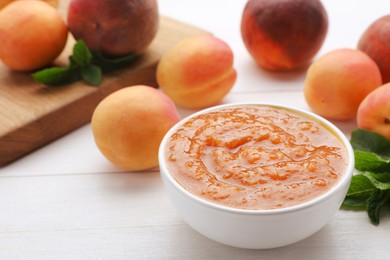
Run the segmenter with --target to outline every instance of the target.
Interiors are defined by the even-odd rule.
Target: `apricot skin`
[[[378,67],[373,60],[364,53],[358,50],[350,49],[337,49],[322,56],[311,65],[308,70],[304,86],[304,95],[307,103],[313,112],[328,119],[343,120],[348,120],[354,118],[360,103],[368,94],[382,84],[380,72]]]
[[[92,117],[91,124],[95,142],[97,146],[104,156],[113,164],[121,168],[129,170],[142,170],[154,167],[158,165],[158,149],[161,141],[166,132],[180,119],[173,101],[166,95],[162,92],[149,86],[138,85],[136,86],[126,87],[111,94],[101,101],[96,108]]]
[[[68,30],[64,21],[56,9],[45,2],[41,1],[25,0],[21,0],[10,3],[0,11],[0,58],[6,66],[15,71],[30,71],[38,69],[51,64],[64,48],[68,37]]]
[[[236,71],[233,66],[233,53],[229,46],[223,41],[211,35],[199,35],[184,39],[163,55],[158,65],[156,75],[157,81],[159,85],[173,100],[179,106],[190,109],[207,107],[217,104],[232,89],[237,77]]]
[[[358,49],[364,52],[374,60],[377,64],[381,72],[383,83],[390,82],[390,61],[388,57],[390,57],[390,15],[387,15],[378,19],[368,27],[361,37],[358,43]]]
[[[4,6],[8,5],[8,4],[19,0],[0,0],[0,9],[4,8]],[[54,7],[58,7],[58,0],[42,0],[40,1],[44,1],[46,2],[52,6]]]
[[[246,5],[242,14],[241,23],[241,32],[242,38],[247,49],[258,65],[266,70],[279,71],[290,70],[301,67],[308,64],[321,47],[326,36],[328,28],[328,19],[326,11],[320,1],[314,0],[249,0]]]
[[[94,0],[72,0],[69,5],[68,13],[67,17],[69,29],[76,39],[83,39],[86,44],[90,49],[100,52],[106,56],[122,56],[134,53],[141,53],[147,48],[154,38],[157,33],[159,21],[159,17],[157,0],[123,0],[119,1],[103,0],[98,1]]]
[[[366,96],[359,106],[356,119],[358,127],[372,131],[380,134],[390,139],[390,83],[387,83],[376,89]]]

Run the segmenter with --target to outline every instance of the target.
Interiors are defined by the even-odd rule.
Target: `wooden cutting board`
[[[188,36],[205,33],[205,31],[195,27],[167,17],[161,17],[159,30],[157,36],[144,54],[133,63],[126,68],[104,75],[101,85],[97,87],[90,86],[81,81],[61,88],[48,88],[35,82],[29,73],[19,73],[10,71],[0,61],[0,166],[3,166],[89,122],[95,107],[105,96],[121,88],[137,84],[144,84],[156,86],[155,77],[156,66],[162,54],[181,39]],[[66,65],[73,46],[74,39],[70,38],[65,49],[56,63]]]

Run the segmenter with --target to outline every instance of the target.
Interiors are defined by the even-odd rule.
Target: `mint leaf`
[[[351,185],[343,202],[343,206],[356,207],[365,209],[372,224],[378,225],[380,220],[380,214],[381,210],[386,203],[390,201],[390,140],[382,135],[367,130],[357,129],[352,132],[351,141],[352,147],[354,148],[355,162],[355,168],[360,172],[352,177]]]
[[[362,174],[358,174],[353,176],[351,182],[348,192],[347,191],[347,196],[351,197],[360,198],[366,198],[366,199],[372,195],[372,193],[376,191],[376,188],[366,176]]]
[[[75,44],[73,48],[73,53],[71,57],[72,61],[77,65],[81,67],[87,66],[91,63],[92,59],[92,54],[91,52],[86,45],[83,40],[78,40]]]
[[[69,65],[66,67],[54,67],[41,70],[32,74],[33,78],[38,82],[46,85],[47,86],[59,86],[69,84],[81,79],[91,85],[99,85],[102,80],[102,73],[109,72],[113,70],[127,65],[138,57],[137,55],[133,54],[121,57],[113,58],[107,58],[103,56],[98,52],[94,52],[90,51],[83,40],[78,40],[73,47],[72,55],[69,56]]]
[[[91,64],[90,65],[83,67],[80,70],[82,78],[88,83],[92,85],[99,85],[101,82],[102,77],[102,73],[101,68],[95,65]]]
[[[374,225],[378,225],[380,220],[380,212],[383,205],[389,200],[390,196],[390,174],[378,174],[369,172],[365,172],[360,174],[354,175],[352,178],[351,184],[346,197],[343,202],[343,206],[361,208],[365,208],[368,214],[370,220]]]
[[[380,221],[380,212],[383,205],[387,202],[390,197],[390,192],[389,190],[383,191],[384,190],[380,190],[376,192],[367,200],[366,205],[367,210],[370,220],[374,225],[378,225]]]
[[[80,75],[78,71],[70,68],[68,67],[63,68],[61,67],[52,67],[54,68],[49,68],[36,72],[32,74],[33,78],[38,82],[42,83],[49,86],[59,86],[69,84],[74,82],[80,80]]]
[[[344,200],[342,206],[345,207],[362,208],[366,209],[366,202],[368,198],[366,199],[361,198],[357,197],[349,197],[347,196]]]
[[[115,69],[120,68],[129,64],[135,60],[138,56],[139,55],[133,54],[115,58],[109,58],[102,56],[102,54],[98,52],[92,52],[93,59],[93,63],[100,67],[101,68],[103,72],[109,72]]]
[[[374,187],[378,190],[387,191],[385,190],[390,190],[390,174],[383,174],[385,173],[377,174],[369,172],[364,172],[362,175],[366,177]]]
[[[381,135],[368,130],[361,129],[357,129],[352,132],[351,139],[351,144],[354,150],[366,151],[367,152],[372,152],[385,159],[390,159],[390,140],[387,138]]]
[[[343,206],[358,207],[365,207],[367,199],[371,197],[373,193],[374,193],[378,190],[376,188],[366,176],[362,174],[353,175],[349,189],[347,193],[346,197],[343,202]]]
[[[360,171],[367,171],[386,172],[390,172],[390,160],[387,160],[379,156],[373,152],[369,152],[355,149],[354,151],[355,161],[355,168]]]
[[[369,172],[370,175],[374,176],[375,179],[381,182],[388,183],[390,183],[390,174],[388,173],[377,173]]]

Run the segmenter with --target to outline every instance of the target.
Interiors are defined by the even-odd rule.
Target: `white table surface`
[[[287,247],[268,250],[245,250],[222,245],[203,237],[182,221],[167,198],[157,169],[140,172],[127,172],[114,167],[98,152],[92,137],[90,125],[85,126],[5,167],[0,168],[0,259],[390,259],[390,213],[385,213],[379,226],[374,226],[369,222],[366,212],[339,210],[330,223],[312,237]],[[235,66],[238,72],[238,81],[223,103],[242,101],[264,101],[281,103],[307,109],[302,90],[306,71],[282,73],[269,73],[258,68],[250,57],[242,42],[239,29],[241,16],[246,0],[159,0],[160,14],[181,20],[210,31],[230,45],[235,53]],[[345,47],[354,48],[361,34],[372,21],[390,12],[390,3],[384,0],[367,1],[357,0],[323,0],[330,20],[328,35],[319,55],[333,49]],[[356,127],[355,122],[333,122],[349,136],[351,130]],[[195,111],[181,109],[180,113],[183,117]]]

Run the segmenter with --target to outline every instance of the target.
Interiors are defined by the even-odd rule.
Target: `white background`
[[[1,169],[0,170],[0,259],[299,259],[385,259],[390,257],[390,213],[384,212],[380,225],[376,227],[370,223],[365,212],[340,210],[329,224],[310,238],[290,246],[269,250],[247,250],[229,247],[212,241],[199,234],[182,221],[165,195],[158,169],[141,172],[127,172],[114,167],[98,152],[92,137],[90,125],[87,125]],[[263,101],[279,103],[307,109],[302,90],[305,77],[305,70],[283,73],[272,73],[264,71],[257,67],[244,47],[239,30],[242,11],[246,0],[159,0],[160,15],[172,17],[207,30],[228,43],[233,50],[238,77],[236,84],[223,103],[242,101]],[[324,45],[316,57],[336,48],[355,48],[361,34],[375,19],[390,13],[389,1],[323,0],[329,16],[329,31]],[[347,122],[334,122],[348,136],[356,126],[354,120]],[[180,109],[182,117],[195,111]]]

